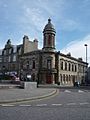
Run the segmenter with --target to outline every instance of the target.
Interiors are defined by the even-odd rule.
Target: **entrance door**
[[[52,82],[52,76],[51,75],[47,75],[46,83],[51,84]]]

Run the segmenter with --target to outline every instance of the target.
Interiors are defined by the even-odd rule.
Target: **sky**
[[[82,57],[85,62],[86,54],[86,48],[83,44],[87,44],[87,53],[88,53],[87,57],[89,65],[90,65],[90,0],[0,0],[0,49],[3,49],[8,39],[11,39],[12,44],[21,44],[23,40],[23,36],[25,35],[29,36],[29,39],[32,40],[36,38],[38,39],[39,43],[39,48],[42,48],[43,42],[43,32],[42,34],[45,25],[47,24],[48,20],[48,18],[51,18],[53,24],[56,30],[56,50],[66,54],[70,52],[72,56],[77,58]]]

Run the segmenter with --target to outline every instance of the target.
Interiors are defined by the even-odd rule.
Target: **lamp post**
[[[85,44],[84,45],[86,48],[86,64],[87,62],[87,46],[89,45]]]
[[[86,77],[85,80],[87,84],[88,78],[88,72],[86,68]],[[87,46],[89,45],[85,44],[84,45],[86,48],[86,64],[87,62]]]

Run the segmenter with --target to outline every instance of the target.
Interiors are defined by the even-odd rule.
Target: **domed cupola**
[[[51,31],[55,33],[56,33],[55,29],[52,23],[51,24],[51,19],[49,17],[48,21],[48,25],[47,23],[43,31],[43,33],[47,32],[51,32]]]
[[[48,19],[48,24],[45,25],[43,32],[43,49],[46,50],[50,50],[48,51],[55,50],[55,34],[56,32],[54,27],[52,23],[51,24],[51,19]]]

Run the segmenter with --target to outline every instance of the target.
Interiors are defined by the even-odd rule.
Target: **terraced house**
[[[16,61],[16,70],[17,74],[19,74],[20,78],[24,80],[27,80],[27,76],[30,76],[32,81],[38,81],[38,83],[46,84],[53,84],[60,83],[60,85],[73,85],[74,81],[85,82],[85,76],[88,65],[89,64],[85,62],[81,59],[83,58],[78,58],[78,59],[71,56],[70,52],[66,55],[56,50],[55,42],[55,38],[56,32],[54,27],[52,23],[51,24],[51,19],[48,19],[48,23],[45,26],[43,30],[43,48],[39,50],[38,47],[38,41],[35,39],[33,42],[29,41],[29,40],[28,36],[24,36],[23,40],[23,44],[17,46],[16,59],[15,59],[13,55],[13,60],[17,60]],[[7,66],[4,64],[10,64],[9,56],[8,57],[8,62],[4,61],[4,52],[2,52],[2,60],[1,64],[4,66]],[[10,65],[7,67],[7,71],[11,71],[15,71],[14,66],[12,70],[11,70]],[[6,45],[4,50],[3,51],[7,49]],[[12,44],[8,41],[9,43],[6,44]]]

